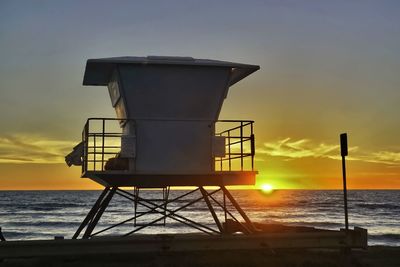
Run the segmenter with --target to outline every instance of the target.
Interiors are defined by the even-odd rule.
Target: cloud
[[[0,163],[64,163],[64,156],[70,152],[77,142],[66,140],[56,140],[39,136],[11,135],[7,136],[0,136]],[[302,139],[294,140],[291,138],[285,138],[278,140],[264,143],[263,146],[256,149],[256,161],[263,161],[262,155],[266,155],[276,157],[281,157],[285,160],[297,159],[310,157],[317,158],[326,158],[336,160],[340,160],[340,146],[336,144],[316,143],[308,139]],[[364,151],[358,147],[349,147],[349,155],[348,160],[355,160],[367,162],[385,164],[391,166],[400,166],[400,152],[392,151],[378,151],[372,152]],[[244,147],[245,152],[250,148]],[[234,147],[233,150],[238,149]]]
[[[66,154],[72,149],[75,144],[75,142],[63,140],[55,140],[44,137],[36,136],[13,135],[11,136],[0,136],[0,163],[62,163]]]
[[[315,145],[310,140],[306,139],[294,140],[293,142],[291,138],[285,138],[285,139],[274,141],[276,142],[266,142],[262,148],[257,149],[256,153],[265,154],[272,156],[277,156],[289,158],[319,157],[336,158],[339,150],[339,145],[331,145],[322,143]],[[355,148],[351,148],[352,150],[357,149]]]
[[[371,153],[370,157],[365,159],[365,161],[380,163],[382,163],[392,165],[400,165],[400,152],[386,151],[378,151],[380,152],[375,152]]]
[[[341,160],[340,151],[340,146],[336,144],[315,143],[308,139],[293,140],[290,138],[286,138],[270,142],[265,142],[262,147],[256,149],[256,154],[263,154],[278,157],[282,157],[286,160],[310,157],[319,158],[327,158],[337,160]],[[400,152],[388,151],[383,151],[373,152],[363,151],[356,146],[348,148],[350,156],[347,158],[350,160],[357,160],[361,161],[391,165],[400,165]]]

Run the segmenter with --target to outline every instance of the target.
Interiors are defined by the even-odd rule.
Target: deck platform
[[[82,174],[82,177],[86,177],[106,187],[125,187],[132,186],[149,188],[154,187],[181,186],[218,186],[241,185],[254,185],[257,171],[225,171],[203,174],[142,174],[138,173],[134,174],[126,171],[87,171]]]

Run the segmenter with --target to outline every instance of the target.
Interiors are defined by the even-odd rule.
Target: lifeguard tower
[[[82,133],[82,140],[66,158],[68,165],[82,165],[82,177],[89,178],[106,187],[72,238],[89,238],[126,223],[133,223],[132,230],[123,235],[130,235],[146,227],[165,224],[167,218],[185,224],[208,234],[232,233],[237,230],[246,233],[252,233],[256,231],[250,220],[226,188],[231,185],[255,185],[254,157],[255,151],[253,125],[253,121],[218,120],[221,108],[230,87],[252,73],[258,70],[260,66],[205,59],[196,59],[189,57],[172,57],[150,56],[146,57],[124,57],[88,59],[82,85],[107,86],[112,104],[116,112],[116,118],[91,118],[87,120]],[[133,201],[132,218],[115,224],[94,233],[95,227],[115,194]],[[203,202],[211,214],[215,223],[215,227],[210,227],[180,215],[179,211],[199,202]],[[146,199],[139,194],[140,189],[160,189],[160,198]],[[170,186],[189,187],[179,197],[170,198]],[[139,218],[144,218],[149,214],[156,214],[160,217],[144,223],[138,223]],[[170,204],[176,202],[182,203],[179,208],[171,209]],[[188,196],[198,194],[197,198],[191,198],[184,203]],[[213,190],[207,190],[205,186],[212,186]],[[124,188],[134,189],[129,191]]]

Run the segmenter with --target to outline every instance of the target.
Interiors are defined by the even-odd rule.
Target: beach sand
[[[122,266],[169,267],[178,266],[176,267],[187,266],[193,267],[200,266],[214,267],[262,266],[267,267],[271,266],[280,267],[320,267],[353,266],[358,267],[362,266],[369,267],[396,267],[400,266],[400,247],[371,246],[366,250],[353,250],[347,260],[347,264],[343,253],[337,250],[324,250],[320,249],[308,250],[301,249],[261,250],[252,250],[185,252],[129,253],[108,255],[104,254],[93,256],[72,256],[31,258],[3,259],[0,263],[0,267],[33,266],[50,267],[89,266],[102,266],[107,267]]]

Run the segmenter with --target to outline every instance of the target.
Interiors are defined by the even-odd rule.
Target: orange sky
[[[288,160],[283,158],[267,157],[264,162],[257,161],[259,173],[257,180],[257,187],[263,184],[271,184],[274,188],[291,189],[337,189],[342,187],[341,163],[337,160],[317,158],[297,159]],[[58,190],[69,189],[73,190],[96,189],[100,189],[100,186],[88,179],[84,178],[80,178],[80,167],[74,167],[68,168],[65,164],[61,163],[44,164],[40,163],[32,164],[8,164],[2,163],[0,166],[2,170],[0,174],[0,186],[1,190]],[[353,189],[400,189],[400,182],[397,178],[400,170],[398,166],[390,167],[377,163],[367,163],[350,159],[347,163],[348,173],[348,188]]]
[[[80,139],[83,125],[87,117],[115,117],[106,88],[82,87],[82,80],[86,59],[127,55],[173,55],[215,59],[261,65],[260,70],[232,87],[223,106],[220,119],[255,120],[256,148],[256,167],[259,171],[257,184],[268,183],[277,188],[333,189],[341,187],[341,168],[338,143],[340,133],[347,132],[349,137],[348,178],[349,188],[375,189],[400,189],[400,125],[399,121],[400,79],[398,72],[400,64],[400,30],[399,3],[391,1],[360,3],[341,0],[327,3],[303,2],[288,5],[283,1],[263,1],[252,4],[232,2],[228,5],[213,1],[186,1],[175,5],[152,1],[139,4],[132,1],[119,5],[109,2],[95,7],[87,1],[51,1],[40,4],[15,1],[0,1],[0,59],[0,190],[49,189],[94,189],[99,188],[94,182],[80,178],[80,167],[67,168],[63,158]]]

